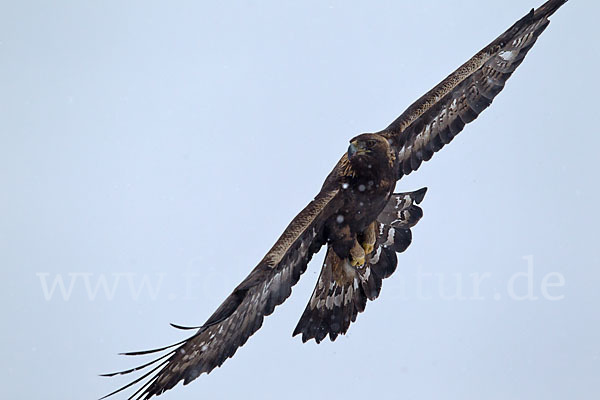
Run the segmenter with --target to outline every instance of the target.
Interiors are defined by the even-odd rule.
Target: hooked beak
[[[359,150],[359,147],[356,145],[359,144],[355,141],[352,141],[349,146],[348,149],[348,158],[350,158],[354,156]]]

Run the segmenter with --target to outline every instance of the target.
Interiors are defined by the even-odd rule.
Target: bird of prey
[[[396,181],[418,169],[422,162],[428,160],[489,106],[549,23],[548,18],[567,0],[549,0],[539,8],[531,11],[413,104],[384,130],[360,135],[352,139],[348,148],[325,181],[320,192],[291,222],[274,245],[252,271],[233,291],[203,325],[190,328],[175,326],[182,329],[195,329],[195,333],[183,341],[154,350],[124,353],[131,356],[166,351],[162,356],[139,367],[106,375],[126,374],[148,368],[147,372],[129,384],[111,393],[107,397],[138,383],[144,382],[130,398],[148,399],[174,387],[180,380],[185,384],[221,365],[261,327],[264,318],[286,299],[313,255],[326,245],[327,251],[318,282],[293,334],[301,336],[303,342],[313,339],[318,343],[328,336],[332,340],[348,331],[349,326],[365,308],[367,301],[378,297],[383,280],[396,270],[397,253],[404,251],[411,242],[411,229],[423,215],[419,203],[423,200],[426,189],[403,193],[394,193]]]

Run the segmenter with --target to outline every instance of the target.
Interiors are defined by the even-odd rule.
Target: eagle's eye
[[[366,146],[369,148],[371,148],[375,146],[376,145],[376,141],[371,139],[372,140],[367,140],[366,142]]]

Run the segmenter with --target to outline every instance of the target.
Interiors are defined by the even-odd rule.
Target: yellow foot
[[[362,247],[367,255],[368,254],[372,253],[377,239],[377,232],[376,230],[377,224],[374,220],[363,232],[362,237],[361,243],[362,241]]]
[[[355,257],[350,257],[350,263],[352,267],[359,267],[364,265],[365,261],[365,257],[363,256],[364,257],[353,258]]]
[[[351,266],[355,267],[359,267],[363,265],[364,265],[366,256],[365,252],[362,246],[355,240],[354,244],[350,251],[349,258],[349,259]]]

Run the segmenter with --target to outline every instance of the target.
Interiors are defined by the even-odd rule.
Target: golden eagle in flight
[[[291,294],[292,287],[299,279],[311,258],[323,245],[327,245],[327,252],[317,284],[293,335],[302,335],[303,343],[313,338],[318,343],[327,336],[334,341],[339,334],[345,334],[360,312],[364,311],[367,301],[378,298],[383,280],[393,274],[397,264],[397,253],[404,251],[411,242],[411,229],[424,214],[418,205],[423,199],[426,189],[405,193],[393,193],[396,181],[415,170],[455,137],[470,122],[489,106],[549,23],[548,18],[567,0],[550,0],[536,10],[532,10],[501,35],[414,103],[383,131],[359,135],[351,140],[349,148],[326,179],[320,192],[292,221],[274,245],[247,277],[241,282],[202,326],[190,328],[175,326],[182,329],[197,329],[192,336],[178,343],[153,350],[125,353],[130,356],[167,351],[164,355],[139,367],[106,375],[126,374],[147,368],[151,369],[131,383],[111,393],[107,397],[147,379],[130,398],[147,399],[171,389],[181,380],[186,385],[203,373],[208,373],[232,356],[262,324],[264,319]]]

